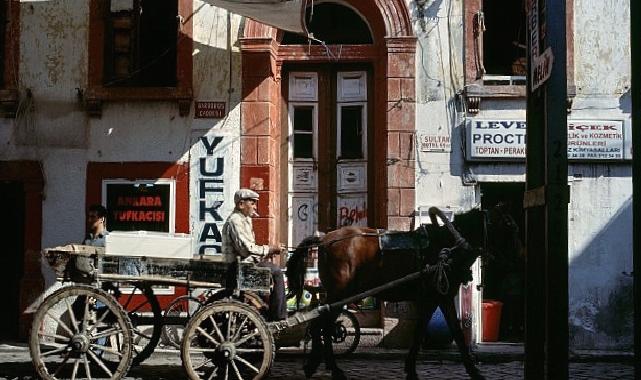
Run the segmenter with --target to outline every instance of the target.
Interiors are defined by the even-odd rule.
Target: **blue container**
[[[426,342],[426,346],[432,348],[442,348],[450,345],[453,339],[444,316],[444,315],[438,306],[431,318],[427,323]]]

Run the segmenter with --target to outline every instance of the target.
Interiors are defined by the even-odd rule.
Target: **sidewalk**
[[[473,350],[475,356],[480,362],[491,363],[499,363],[525,360],[523,344],[507,343],[487,343],[477,345]],[[634,363],[634,352],[616,351],[577,350],[570,353],[570,361],[573,362]],[[405,358],[408,349],[387,349],[369,344],[366,340],[360,344],[355,352],[348,357],[352,359],[370,359],[389,360]],[[460,355],[454,343],[450,347],[439,349],[424,349],[419,352],[419,359],[431,361],[460,361]],[[13,354],[17,356],[30,355],[27,342],[0,342],[0,354]],[[293,347],[283,347],[278,352],[278,356],[294,358],[305,356],[303,348]],[[156,356],[171,356],[179,354],[174,350],[165,350],[161,348],[155,351]]]

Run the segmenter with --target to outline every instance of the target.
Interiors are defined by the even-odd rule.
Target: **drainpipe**
[[[632,136],[633,158],[633,230],[638,232],[633,234],[633,242],[634,322],[634,332],[635,378],[641,378],[641,234],[637,233],[641,230],[641,127],[641,91],[641,2],[637,0],[630,0],[631,48],[631,93],[632,109],[631,114],[633,130]]]

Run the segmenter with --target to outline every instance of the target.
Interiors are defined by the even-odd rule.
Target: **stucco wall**
[[[629,349],[631,345],[631,329],[632,308],[630,271],[632,263],[631,238],[631,162],[627,161],[599,164],[587,162],[570,164],[571,201],[569,215],[570,304],[571,348]],[[475,184],[481,182],[525,182],[525,163],[507,163],[503,162],[471,163],[464,160],[464,125],[466,117],[464,99],[459,95],[464,92],[463,65],[462,1],[457,0],[427,1],[425,9],[425,32],[418,21],[414,25],[418,37],[417,52],[417,140],[416,207],[431,205],[470,208],[480,200],[479,188]],[[623,120],[626,156],[630,158],[630,107],[629,2],[625,0],[602,1],[574,0],[574,49],[576,96],[569,119],[586,120]],[[476,118],[495,118],[503,120],[525,120],[525,100],[490,100],[484,99]],[[443,152],[421,152],[422,135],[450,136],[451,150]]]
[[[20,66],[19,87],[22,99],[20,116],[14,120],[3,118],[0,130],[0,160],[41,160],[45,179],[43,211],[43,247],[51,246],[79,240],[84,235],[84,210],[86,166],[89,161],[115,162],[128,161],[189,161],[191,146],[203,134],[215,134],[217,130],[224,130],[226,135],[239,136],[240,62],[238,40],[243,18],[213,7],[202,1],[194,0],[193,13],[182,17],[193,17],[193,82],[194,100],[227,101],[228,116],[223,119],[193,119],[193,109],[188,117],[179,117],[176,102],[104,102],[102,118],[90,118],[83,107],[81,95],[87,84],[87,48],[89,21],[89,1],[55,0],[21,2]],[[234,144],[229,154],[239,156],[239,144]],[[232,180],[228,187],[238,186]]]

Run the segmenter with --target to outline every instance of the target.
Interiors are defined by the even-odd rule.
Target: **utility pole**
[[[637,231],[633,235],[633,268],[634,328],[635,378],[641,378],[641,235],[637,232],[641,230],[641,128],[641,73],[641,3],[637,0],[630,0],[631,48],[631,91],[632,109],[631,116],[632,120],[633,160],[633,231]]]
[[[567,114],[566,11],[565,0],[528,0],[528,22],[529,30],[528,51],[527,128],[526,190],[524,198],[527,237],[526,302],[525,379],[568,379],[568,213],[569,192],[567,178]]]

